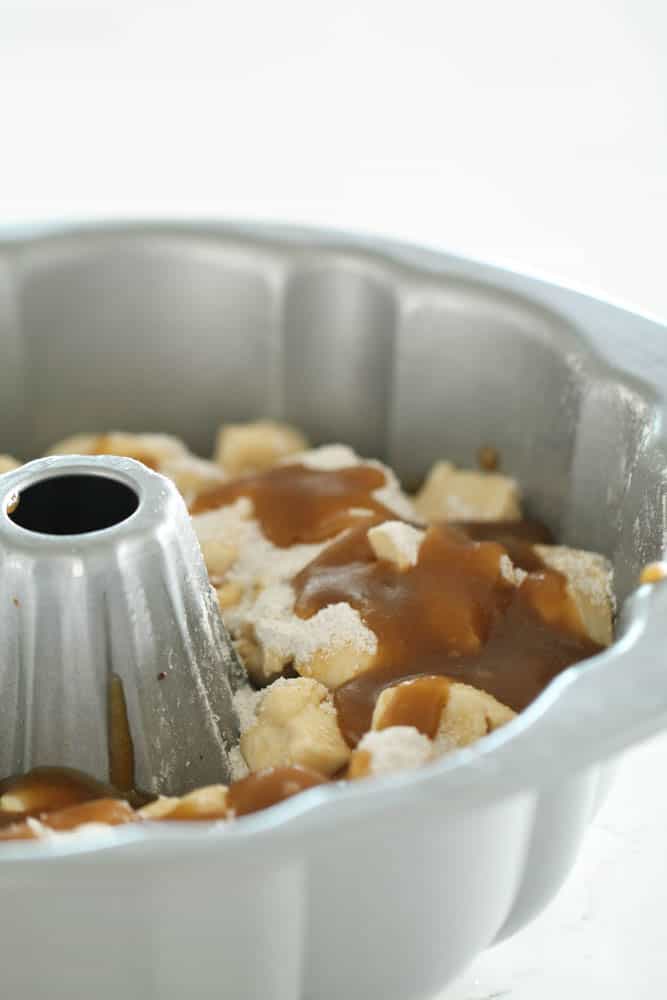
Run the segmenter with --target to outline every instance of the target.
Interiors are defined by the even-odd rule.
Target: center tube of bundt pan
[[[184,501],[171,482],[134,460],[109,456],[60,456],[30,462],[0,479],[0,777],[22,773],[39,766],[74,768],[125,791],[135,787],[149,793],[177,794],[205,784],[229,782],[232,776],[230,753],[238,746],[239,729],[231,695],[244,675],[223,624]]]

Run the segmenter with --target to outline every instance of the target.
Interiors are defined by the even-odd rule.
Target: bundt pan
[[[267,415],[295,422],[316,442],[342,440],[393,465],[407,484],[414,484],[438,456],[473,466],[478,446],[492,443],[502,454],[503,469],[521,480],[530,514],[546,521],[563,542],[604,552],[613,560],[622,609],[614,647],[560,675],[516,721],[479,742],[416,772],[343,787],[323,786],[237,822],[210,827],[181,824],[94,830],[49,842],[6,844],[0,852],[0,885],[3,913],[0,955],[3,994],[27,1000],[96,996],[99,1000],[179,1000],[183,997],[290,1000],[411,1000],[435,995],[484,948],[518,930],[547,904],[567,876],[619,752],[667,724],[667,583],[635,589],[642,565],[661,557],[667,532],[665,410],[667,331],[654,322],[578,293],[497,268],[383,241],[279,227],[164,224],[5,232],[0,240],[0,450],[35,458],[53,441],[76,431],[116,427],[173,432],[207,455],[218,423]]]

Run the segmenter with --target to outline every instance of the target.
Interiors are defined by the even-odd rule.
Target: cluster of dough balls
[[[254,696],[253,710],[244,720],[240,749],[251,772],[272,766],[301,765],[328,777],[341,774],[356,778],[414,766],[479,739],[512,719],[515,713],[488,694],[462,683],[451,683],[434,736],[427,736],[411,726],[384,726],[382,721],[400,693],[400,683],[384,689],[376,702],[370,730],[352,751],[339,730],[332,691],[373,665],[378,644],[352,607],[325,608],[307,622],[295,617],[287,570],[271,582],[285,591],[285,608],[278,617],[263,613],[262,591],[269,591],[261,575],[249,585],[235,575],[246,537],[256,540],[258,530],[249,501],[241,501],[235,510],[194,518],[203,525],[200,540],[211,583],[216,588],[219,604],[252,679],[265,687]],[[246,424],[227,424],[219,430],[213,461],[197,457],[177,438],[164,434],[113,432],[75,435],[56,444],[48,454],[112,454],[135,458],[172,479],[187,501],[233,478],[262,471],[297,454],[323,468],[362,460],[343,445],[307,452],[308,443],[300,430],[274,421],[264,420]],[[447,461],[437,461],[412,503],[403,495],[391,470],[386,470],[389,502],[395,504],[397,519],[369,529],[368,538],[376,558],[390,564],[397,575],[417,564],[426,524],[441,520],[516,520],[522,517],[520,491],[515,480],[499,474],[457,469]],[[614,606],[609,563],[599,555],[559,546],[535,546],[544,564],[562,572],[589,637],[602,645],[611,643]],[[224,815],[226,788],[213,785],[179,799],[162,799],[145,808],[149,817],[202,818]],[[514,585],[520,586],[524,575],[506,558],[501,570]],[[0,454],[0,475],[18,466],[18,461]],[[317,646],[328,621],[340,634]],[[303,547],[303,566],[325,545]],[[289,665],[301,676],[287,678],[278,676]]]

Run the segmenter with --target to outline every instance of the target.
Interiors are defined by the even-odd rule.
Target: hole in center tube
[[[139,507],[139,498],[132,488],[117,480],[100,475],[86,474],[70,474],[42,480],[22,490],[16,506],[8,508],[8,515],[15,524],[29,531],[52,535],[76,535],[100,531],[120,523],[130,517]]]

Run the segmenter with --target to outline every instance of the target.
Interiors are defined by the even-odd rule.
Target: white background
[[[667,2],[657,0],[339,0],[336,4],[309,0],[113,0],[0,0],[0,220],[53,217],[164,215],[257,217],[320,223],[398,236],[542,272],[667,316],[664,262],[667,234]]]
[[[312,0],[209,2],[0,0],[0,222],[97,217],[236,217],[290,220],[386,234],[512,265],[580,287],[664,318],[667,314],[667,8],[666,0],[356,0],[327,4]],[[633,754],[587,842],[579,866],[554,906],[519,937],[481,957],[462,981],[447,992],[447,1000],[555,1000],[567,996],[589,1000],[654,1000],[667,992],[665,832],[667,828],[667,737]]]

